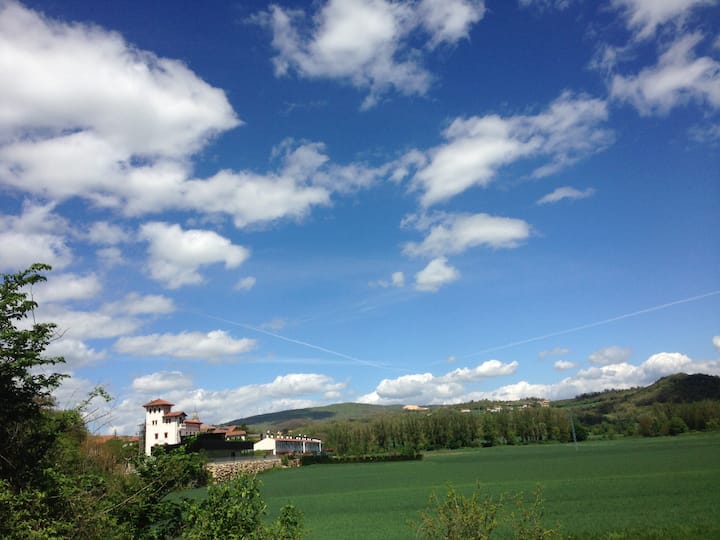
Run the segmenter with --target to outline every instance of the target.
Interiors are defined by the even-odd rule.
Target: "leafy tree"
[[[276,522],[269,525],[263,524],[263,518],[267,512],[267,506],[261,498],[259,489],[260,483],[255,476],[239,475],[232,480],[209,487],[207,498],[200,502],[188,502],[186,527],[182,537],[191,540],[212,540],[216,539],[247,540],[295,540],[302,537],[302,514],[291,504],[282,508],[280,516]]]
[[[57,373],[46,373],[45,368],[65,361],[60,357],[46,357],[43,352],[55,336],[55,325],[50,323],[37,323],[34,319],[34,310],[37,306],[31,295],[32,286],[47,279],[40,272],[51,270],[48,265],[34,264],[26,270],[15,274],[5,274],[0,289],[0,419],[0,439],[3,443],[0,447],[0,478],[5,479],[13,489],[18,489],[29,483],[37,470],[37,463],[54,443],[57,433],[46,427],[43,416],[51,400],[51,394],[65,376]]]

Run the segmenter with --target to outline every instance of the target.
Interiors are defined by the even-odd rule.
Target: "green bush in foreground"
[[[489,540],[499,527],[512,528],[514,539],[521,540],[552,540],[562,538],[557,530],[544,528],[542,524],[543,510],[543,500],[541,488],[536,488],[533,501],[527,502],[523,493],[510,498],[506,494],[498,497],[481,496],[479,484],[469,498],[457,493],[453,487],[449,484],[445,499],[440,502],[434,492],[430,497],[429,506],[422,514],[420,523],[415,525],[417,537],[430,540]],[[509,513],[503,511],[508,504],[507,500],[513,505]]]
[[[254,476],[240,475],[232,480],[209,487],[207,498],[199,502],[187,502],[187,516],[182,537],[191,540],[228,539],[269,540],[297,540],[302,538],[302,515],[292,504],[282,508],[278,520],[268,525],[263,524],[263,518],[267,511],[267,506],[261,498],[259,489],[260,483]]]

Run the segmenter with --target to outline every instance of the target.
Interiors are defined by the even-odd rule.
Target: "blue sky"
[[[57,393],[58,404],[71,407],[99,383],[115,397],[96,429],[131,434],[142,420],[142,403],[159,396],[211,423],[276,410],[345,401],[430,404],[489,398],[569,397],[583,392],[640,385],[677,371],[720,374],[720,10],[713,0],[518,0],[336,0],[311,2],[127,2],[49,1],[20,3],[0,0],[0,272],[13,272],[39,261],[54,265],[47,284],[34,289],[38,319],[56,322],[62,334],[49,351],[66,357],[63,369],[72,376]]]

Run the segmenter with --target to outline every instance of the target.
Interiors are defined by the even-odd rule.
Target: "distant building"
[[[182,411],[172,411],[173,403],[160,399],[156,399],[143,405],[146,411],[145,423],[141,432],[144,436],[144,453],[151,456],[152,448],[159,445],[175,445],[181,442],[182,437],[195,435],[199,433],[202,422],[196,418],[187,420],[187,414]]]
[[[405,405],[404,407],[403,405],[403,410],[408,411],[427,411],[430,409],[427,407],[423,407],[416,405]]]
[[[254,444],[254,450],[272,451],[273,455],[298,453],[296,454],[318,454],[322,452],[322,440],[308,437],[275,436],[267,435],[264,438]]]

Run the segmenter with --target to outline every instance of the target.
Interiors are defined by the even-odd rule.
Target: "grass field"
[[[432,490],[443,496],[448,481],[459,491],[469,493],[479,481],[488,494],[532,492],[538,483],[544,490],[547,527],[559,524],[564,535],[580,538],[720,538],[720,435],[710,434],[669,438],[635,439],[582,443],[577,450],[571,445],[504,447],[430,454],[421,462],[410,462],[346,465],[317,465],[296,469],[275,471],[262,475],[262,493],[273,515],[284,504],[291,502],[304,512],[309,539],[405,539],[415,536],[408,521],[416,521]],[[615,531],[623,534],[607,536]]]

